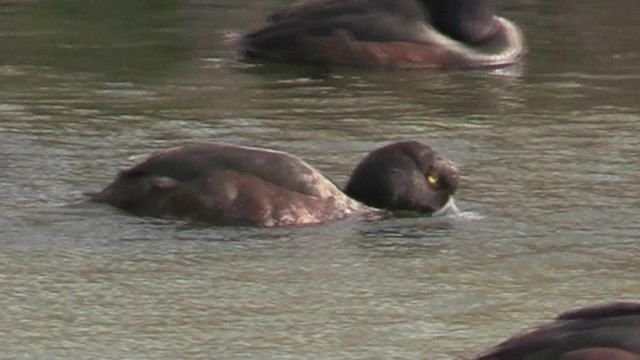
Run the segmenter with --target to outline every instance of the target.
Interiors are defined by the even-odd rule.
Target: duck
[[[640,303],[628,302],[614,302],[601,305],[595,305],[565,312],[556,317],[554,321],[540,326],[529,332],[511,338],[501,343],[482,356],[476,358],[476,360],[518,360],[522,359],[553,360],[640,360]]]
[[[515,23],[495,15],[494,0],[309,0],[277,11],[269,16],[267,25],[246,33],[227,33],[227,43],[238,48],[240,54],[246,58],[282,62],[333,65],[346,65],[384,69],[461,68],[498,68],[518,63],[527,51],[522,31]]]
[[[120,172],[113,181],[100,191],[87,193],[89,202],[107,204],[137,216],[180,218],[214,225],[276,227],[299,225],[315,225],[356,216],[367,218],[379,217],[394,211],[408,211],[428,215],[451,215],[460,213],[452,196],[458,188],[459,171],[455,164],[429,146],[414,140],[404,140],[385,145],[369,153],[355,168],[344,190],[297,156],[276,150],[230,144],[189,144],[155,153],[142,161]]]

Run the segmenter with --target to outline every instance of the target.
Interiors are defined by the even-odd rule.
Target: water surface
[[[258,26],[269,11],[283,5],[284,1],[165,1],[159,6],[153,2],[67,0],[55,2],[10,1],[0,7],[0,230],[0,307],[5,310],[0,321],[0,347],[5,358],[307,358],[311,359],[406,358],[452,359],[482,350],[529,325],[537,324],[570,307],[613,300],[636,300],[640,290],[639,274],[640,146],[640,44],[637,40],[640,10],[634,1],[501,1],[500,13],[523,26],[531,51],[524,64],[504,70],[452,72],[417,71],[384,73],[343,68],[332,72],[293,66],[247,66],[222,44],[222,32]],[[402,217],[373,222],[347,221],[316,227],[273,229],[195,227],[178,221],[139,219],[102,206],[79,209],[64,206],[83,199],[83,192],[102,187],[121,169],[153,151],[190,142],[226,142],[274,148],[299,155],[342,185],[353,167],[370,149],[408,137],[428,143],[458,164],[463,174],[457,204],[480,217],[472,220]]]

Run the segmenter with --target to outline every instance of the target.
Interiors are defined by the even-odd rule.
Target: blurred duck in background
[[[388,69],[447,68],[484,68],[501,67],[517,63],[526,52],[524,38],[519,28],[509,20],[496,16],[493,0],[309,0],[276,12],[269,16],[267,25],[245,34],[228,34],[228,42],[239,47],[240,53],[249,58],[283,62],[322,64],[336,64]]]

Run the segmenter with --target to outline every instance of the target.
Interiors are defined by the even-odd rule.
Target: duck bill
[[[442,207],[432,214],[432,216],[455,216],[461,214],[460,210],[455,203],[455,202],[454,198],[450,196],[446,204],[442,206]]]

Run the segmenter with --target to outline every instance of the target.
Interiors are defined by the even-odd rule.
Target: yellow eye
[[[429,175],[426,179],[428,184],[432,186],[437,186],[438,184],[438,178],[434,175]]]

